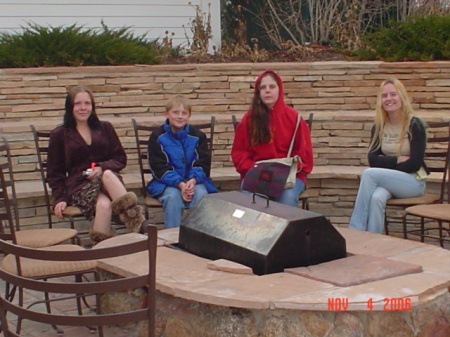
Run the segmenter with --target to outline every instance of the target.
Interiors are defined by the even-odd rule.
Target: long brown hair
[[[91,129],[99,128],[100,123],[99,119],[96,113],[95,106],[95,102],[94,97],[92,92],[89,88],[79,85],[72,88],[68,93],[66,97],[65,104],[65,108],[64,121],[63,123],[64,127],[69,128],[76,129],[76,121],[73,115],[74,100],[76,95],[82,92],[86,92],[90,97],[92,105],[92,111],[90,116],[88,119],[88,124]]]
[[[256,81],[254,94],[250,110],[248,129],[248,131],[250,138],[250,145],[252,146],[260,144],[269,143],[272,138],[272,134],[270,128],[270,108],[264,104],[261,98],[260,92],[261,92],[259,87],[262,79],[267,76],[271,76],[277,83],[281,89],[281,79],[277,76],[275,72],[270,70],[264,72],[260,75]],[[282,95],[282,91],[280,89],[280,95]]]

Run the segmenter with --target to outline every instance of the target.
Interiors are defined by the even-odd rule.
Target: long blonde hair
[[[378,150],[381,146],[381,141],[385,123],[388,119],[388,114],[384,109],[382,103],[382,93],[384,86],[390,83],[395,87],[402,103],[401,112],[401,130],[398,139],[398,153],[400,150],[405,134],[409,134],[409,127],[414,111],[404,85],[396,78],[388,78],[381,83],[377,97],[375,118],[374,122],[375,126],[374,136],[373,136],[369,146],[370,151]]]

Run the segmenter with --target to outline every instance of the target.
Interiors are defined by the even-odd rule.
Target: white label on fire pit
[[[242,217],[245,213],[245,211],[237,209],[236,209],[233,214],[233,217],[239,218],[243,218]]]

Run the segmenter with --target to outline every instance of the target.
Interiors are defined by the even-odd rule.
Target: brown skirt
[[[95,215],[95,209],[99,193],[102,191],[102,175],[93,180],[88,182],[84,187],[74,193],[69,199],[68,204],[79,208],[84,216],[90,221]],[[123,180],[121,176],[114,172],[119,179],[123,185]]]

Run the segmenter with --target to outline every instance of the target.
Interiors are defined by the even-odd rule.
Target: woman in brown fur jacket
[[[136,196],[133,192],[127,192],[119,174],[126,165],[127,157],[118,137],[111,123],[99,120],[95,110],[95,104],[92,92],[87,88],[80,85],[71,89],[66,98],[64,121],[63,125],[57,127],[51,132],[48,157],[47,179],[54,198],[54,214],[63,219],[63,211],[69,205],[78,207],[89,220],[94,219],[90,232],[91,240],[96,243],[114,235],[111,225],[112,212],[117,213],[129,231],[138,232],[144,219]]]

